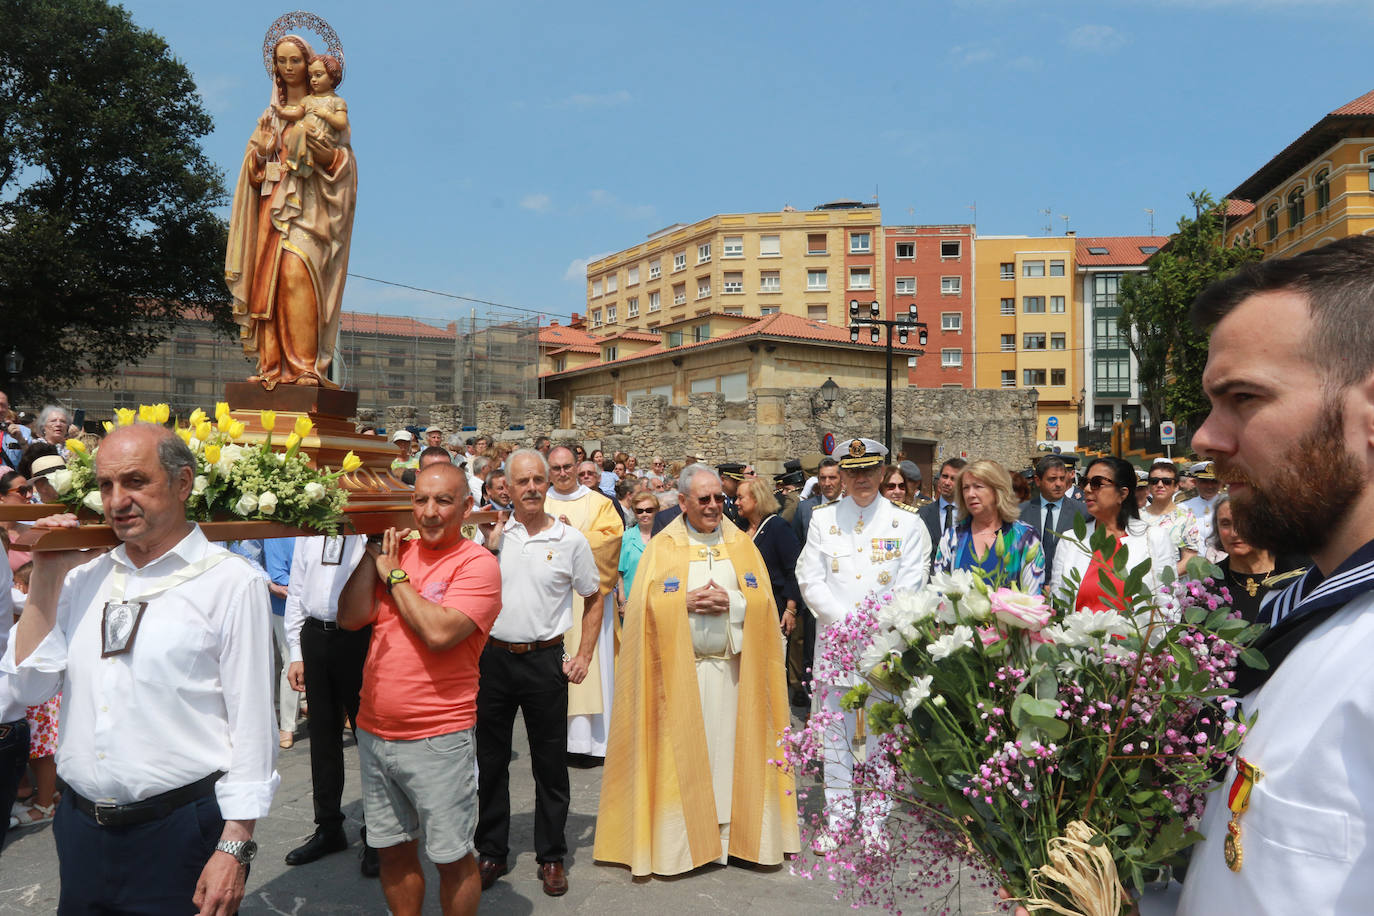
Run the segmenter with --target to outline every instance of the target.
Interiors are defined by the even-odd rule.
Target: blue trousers
[[[70,790],[66,791],[53,821],[61,884],[58,916],[190,916],[198,911],[192,902],[199,877],[222,833],[224,822],[213,794],[184,805],[162,819],[127,827],[101,827],[93,818],[73,807]]]
[[[0,738],[0,846],[3,846],[9,822],[9,813],[17,797],[17,790],[28,763],[30,740],[30,730],[27,720],[21,719],[3,725],[4,736]]]

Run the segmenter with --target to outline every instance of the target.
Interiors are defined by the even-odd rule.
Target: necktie
[[[1055,532],[1054,524],[1055,522],[1054,515],[1056,506],[1052,502],[1046,506],[1044,518],[1044,524],[1042,534]]]
[[[944,530],[948,530],[952,525],[953,505],[946,505],[944,512]]]

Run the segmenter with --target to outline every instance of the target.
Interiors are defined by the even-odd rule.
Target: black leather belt
[[[514,654],[524,654],[533,651],[563,644],[563,635],[548,640],[526,643],[512,643],[489,637],[487,644]]]
[[[76,793],[64,784],[63,789],[69,793],[75,808],[93,818],[102,827],[126,827],[149,822],[166,817],[182,806],[213,794],[216,782],[225,775],[224,771],[217,771],[194,783],[133,803],[121,805],[103,802],[93,802]]]
[[[327,621],[317,618],[307,616],[304,621],[305,625],[309,625],[327,631],[332,631],[341,629],[337,623],[333,621]]]

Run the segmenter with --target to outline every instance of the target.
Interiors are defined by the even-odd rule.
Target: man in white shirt
[[[360,535],[297,538],[291,561],[291,576],[287,592],[284,623],[290,660],[288,675],[292,688],[304,692],[310,712],[307,722],[310,750],[315,830],[310,838],[285,856],[287,865],[303,865],[348,847],[341,804],[345,776],[342,734],[345,724],[356,730],[363,668],[370,642],[371,627],[345,631],[337,625],[338,600],[343,588],[365,554],[366,538]],[[362,871],[367,876],[377,875],[375,852],[364,844]]]
[[[78,551],[36,552],[28,602],[1,663],[25,702],[36,703],[63,690],[62,720],[56,757],[59,776],[65,785],[54,828],[62,884],[58,912],[190,912],[221,916],[236,912],[256,844],[251,838],[256,820],[267,815],[277,784],[268,593],[265,579],[247,561],[212,543],[184,515],[196,468],[193,454],[165,427],[139,423],[112,431],[100,447],[95,464],[105,516],[122,546],[95,558]],[[36,523],[44,527],[77,527],[76,517],[62,514]]]
[[[17,788],[28,765],[30,732],[26,716],[26,707],[16,695],[9,676],[0,672],[0,848],[2,848],[9,821],[5,813],[10,811],[17,797]],[[4,548],[0,546],[0,654],[5,653],[13,623],[12,575]]]
[[[601,623],[600,574],[585,535],[544,511],[549,482],[547,461],[534,450],[520,450],[511,455],[509,479],[514,499],[513,516],[493,536],[493,549],[499,554],[502,573],[502,606],[481,657],[481,688],[478,695],[477,742],[479,813],[475,839],[484,891],[508,870],[510,811],[509,782],[512,730],[517,709],[525,721],[536,788],[534,831],[536,858],[546,894],[559,896],[568,890],[563,860],[568,851],[564,828],[571,799],[566,760],[568,683],[582,683],[590,666]],[[583,601],[581,649],[573,658],[564,653],[564,635],[572,626],[574,600]]]
[[[1271,626],[1254,643],[1269,662],[1266,672],[1241,667],[1235,685],[1247,716],[1257,715],[1236,754],[1247,765],[1228,767],[1222,787],[1209,795],[1178,911],[1182,915],[1311,913],[1338,916],[1369,912],[1374,893],[1374,699],[1374,437],[1374,239],[1356,235],[1292,257],[1251,263],[1201,293],[1191,309],[1195,325],[1211,329],[1203,386],[1211,412],[1192,438],[1192,447],[1216,460],[1215,475],[1228,482],[1237,530],[1255,548],[1308,553],[1314,564],[1301,579],[1270,596],[1258,620]],[[1246,773],[1256,774],[1247,796]]]
[[[1213,512],[1219,497],[1221,484],[1217,478],[1212,461],[1198,462],[1189,469],[1196,485],[1197,495],[1183,502],[1181,507],[1192,513],[1198,524],[1198,535],[1197,539],[1206,551],[1207,560],[1218,562],[1225,557],[1225,553],[1212,546]]]

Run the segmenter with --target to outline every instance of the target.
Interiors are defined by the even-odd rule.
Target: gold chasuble
[[[690,532],[681,515],[652,539],[641,559],[626,613],[602,786],[615,788],[601,793],[593,858],[628,865],[634,875],[675,875],[730,856],[765,865],[777,864],[801,848],[792,778],[769,761],[783,756],[778,742],[790,720],[781,637],[768,572],[750,537],[725,519],[711,536]],[[734,572],[729,582],[716,581],[731,594],[731,612],[710,623],[708,615],[688,615],[685,604],[689,577],[700,580],[702,562]],[[728,812],[720,809],[713,777],[725,763],[731,772]],[[724,750],[725,717],[734,720],[733,761],[711,761],[712,748]],[[722,659],[738,671],[737,689],[713,690],[708,681],[719,678]],[[703,710],[703,697],[732,695],[735,708]],[[743,600],[743,621],[736,614],[736,597]]]
[[[565,516],[570,525],[587,538],[600,574],[600,596],[604,603],[616,585],[623,525],[619,512],[608,498],[581,486],[564,497],[551,488],[546,496],[545,511],[556,518]],[[609,699],[615,655],[615,634],[618,616],[613,609],[604,616],[600,637],[587,674],[582,684],[569,684],[568,716],[601,715]],[[582,634],[583,602],[579,599],[573,601],[573,624],[565,638],[565,651],[570,655],[577,654]],[[596,748],[569,748],[578,753],[596,753]],[[603,699],[603,680],[606,688]]]

